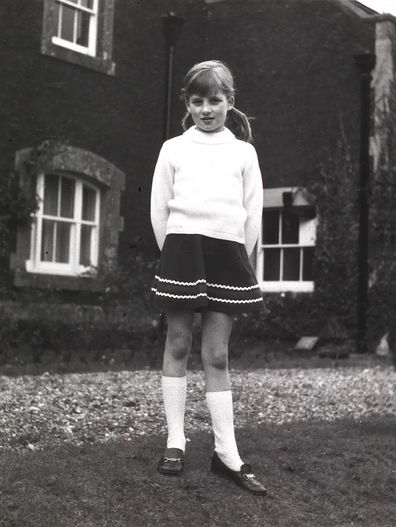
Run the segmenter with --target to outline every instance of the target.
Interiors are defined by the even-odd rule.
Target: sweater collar
[[[193,126],[183,133],[184,136],[194,142],[204,144],[223,144],[228,143],[236,138],[234,135],[228,128],[224,128],[221,132],[212,132],[214,133],[200,131],[196,126]]]

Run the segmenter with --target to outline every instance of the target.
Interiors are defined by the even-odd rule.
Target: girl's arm
[[[168,144],[164,143],[159,154],[158,160],[154,171],[151,194],[151,202],[150,213],[152,226],[159,249],[162,250],[166,235],[166,230],[169,213],[169,208],[168,203],[173,197],[173,178],[174,172],[168,156]]]
[[[244,206],[247,212],[247,217],[245,225],[245,242],[246,250],[249,256],[252,252],[259,236],[261,226],[261,222],[263,203],[263,184],[256,151],[253,146],[249,144],[248,159],[246,163],[243,176]]]

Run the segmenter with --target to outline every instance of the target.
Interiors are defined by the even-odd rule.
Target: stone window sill
[[[42,54],[77,65],[82,67],[86,67],[98,72],[110,75],[115,75],[115,63],[110,58],[106,58],[106,53],[104,58],[90,56],[55,44],[50,41],[47,41],[42,44]]]

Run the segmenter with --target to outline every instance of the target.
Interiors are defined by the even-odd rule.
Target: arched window
[[[57,145],[54,149],[48,141],[36,149],[28,148],[16,153],[15,168],[25,189],[37,195],[39,199],[39,206],[32,220],[31,226],[22,226],[18,229],[16,251],[12,258],[11,265],[15,273],[15,286],[26,286],[78,290],[88,286],[92,290],[100,286],[100,273],[112,267],[117,260],[118,248],[118,233],[123,229],[123,219],[120,215],[120,199],[125,180],[125,174],[107,160],[91,152],[67,145]],[[32,169],[32,159],[36,160]]]

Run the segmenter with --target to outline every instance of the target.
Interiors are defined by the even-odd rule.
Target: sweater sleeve
[[[151,221],[154,233],[159,249],[162,250],[166,235],[166,230],[169,213],[169,208],[168,203],[173,197],[173,181],[174,171],[169,159],[167,142],[165,142],[161,148],[154,172],[151,193],[151,202],[150,211]]]
[[[249,144],[248,157],[243,176],[243,187],[244,195],[243,200],[244,206],[247,212],[247,218],[245,224],[245,244],[247,253],[250,256],[258,239],[261,226],[262,211],[263,205],[263,184],[256,151],[253,146]]]

